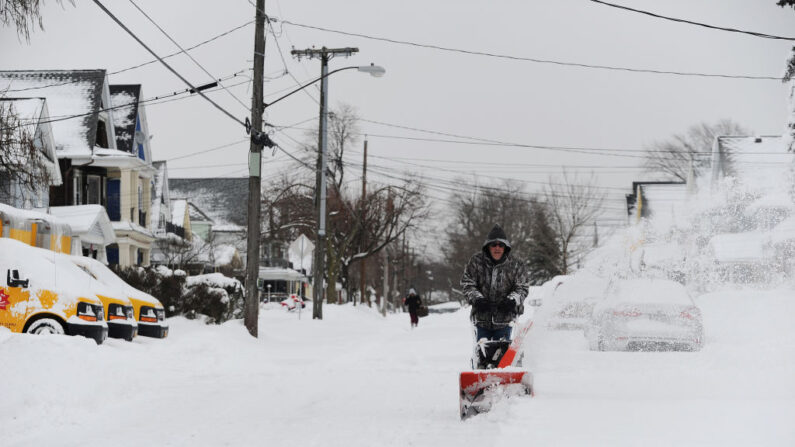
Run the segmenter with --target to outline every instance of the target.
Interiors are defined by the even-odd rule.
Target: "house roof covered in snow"
[[[169,179],[169,187],[172,198],[186,198],[213,221],[213,229],[220,231],[245,231],[247,219],[248,185],[248,177],[241,178],[213,178]]]
[[[215,221],[211,218],[194,204],[189,201],[188,204],[188,210],[189,216],[192,222],[207,222],[212,224]]]
[[[264,267],[260,266],[258,277],[265,280],[289,280],[294,281],[307,280],[307,277],[301,273],[295,270],[285,268],[273,267]]]
[[[58,163],[49,112],[45,98],[1,98],[0,103],[9,104],[23,127],[27,127],[31,136],[39,138],[36,140],[42,144],[39,148],[48,161],[46,162],[50,177],[50,185],[62,185],[62,177]]]
[[[52,125],[58,158],[68,158],[91,157],[91,149],[95,146],[98,121],[97,113],[103,106],[102,100],[106,87],[106,71],[101,69],[93,70],[40,70],[18,71],[0,71],[0,90],[8,89],[6,93],[7,97],[43,97],[47,99],[50,116],[53,120]]]
[[[777,186],[788,167],[795,159],[795,154],[788,152],[782,136],[721,136],[716,138],[713,148],[712,157],[712,180],[715,181],[728,176],[733,176],[742,181],[752,183],[761,187]]]
[[[77,206],[63,206],[50,208],[50,214],[51,214],[68,223],[72,229],[74,235],[78,235],[83,242],[104,246],[115,242],[115,233],[112,225],[105,208],[100,205],[81,205]]]
[[[133,145],[136,129],[136,123],[138,111],[138,103],[140,99],[141,85],[109,85],[110,97],[112,108],[112,113],[115,132],[117,149],[131,153],[135,153]]]

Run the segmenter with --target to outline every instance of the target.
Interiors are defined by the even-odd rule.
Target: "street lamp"
[[[317,190],[319,195],[317,215],[318,221],[315,249],[315,260],[313,273],[314,277],[313,298],[313,318],[322,319],[322,287],[324,264],[324,248],[326,232],[326,176],[327,154],[327,102],[328,88],[326,78],[332,74],[343,70],[356,68],[358,71],[368,73],[375,77],[382,77],[385,73],[385,68],[372,64],[368,66],[347,67],[328,72],[328,57],[321,57],[322,65],[320,108],[320,121],[319,134],[320,150],[317,173]]]
[[[315,52],[322,54],[321,61],[322,68],[320,77],[295,89],[271,102],[263,104],[263,111],[286,98],[316,83],[321,80],[320,123],[319,131],[320,151],[318,158],[316,191],[319,191],[318,209],[316,211],[318,219],[318,225],[316,237],[313,288],[313,318],[322,318],[320,300],[322,296],[323,244],[325,237],[325,225],[326,193],[325,178],[327,150],[327,78],[334,73],[346,70],[355,69],[360,72],[367,73],[374,77],[382,77],[386,71],[383,67],[373,64],[362,66],[350,66],[341,68],[328,72],[329,51],[325,47],[321,50],[307,50],[301,53],[293,49],[292,54],[306,54],[311,55]],[[270,147],[274,145],[265,132],[254,132],[252,139],[259,144]],[[350,53],[359,51],[357,49],[349,48],[344,50]]]

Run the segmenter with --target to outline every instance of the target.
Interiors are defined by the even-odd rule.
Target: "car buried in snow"
[[[80,335],[94,340],[99,345],[108,337],[108,327],[104,317],[104,307],[102,301],[85,287],[86,275],[75,275],[70,269],[65,255],[28,245],[13,239],[0,238],[0,325],[18,333]]]
[[[72,261],[88,271],[99,281],[109,286],[123,291],[132,304],[133,314],[137,322],[137,335],[158,338],[164,338],[168,336],[169,327],[165,319],[165,309],[161,302],[152,296],[129,285],[101,262],[95,259],[84,257],[73,257]]]
[[[671,280],[659,279],[633,279],[617,281],[609,286],[604,300],[595,306],[585,330],[590,350],[601,350],[662,351],[677,350],[696,351],[701,349],[703,341],[703,326],[701,312],[683,285]]]
[[[542,299],[543,313],[547,314],[547,327],[556,330],[581,330],[585,328],[595,304],[603,299],[604,292],[609,282],[586,271],[580,271],[573,275],[557,276],[551,280],[552,284],[541,286],[548,288]]]

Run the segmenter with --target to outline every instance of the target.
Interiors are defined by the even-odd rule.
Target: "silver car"
[[[604,300],[595,306],[585,330],[585,334],[591,350],[624,350],[647,351],[680,350],[695,351],[701,349],[703,341],[703,326],[701,312],[683,286],[677,282],[661,279],[618,280],[609,287]]]
[[[542,304],[547,314],[547,327],[551,329],[564,330],[581,330],[585,328],[595,305],[603,299],[605,291],[609,282],[586,271],[580,271],[573,275],[567,276],[558,276],[554,278],[553,289],[548,291],[549,296],[545,298]]]

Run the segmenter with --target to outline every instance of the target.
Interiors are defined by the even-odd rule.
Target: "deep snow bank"
[[[268,305],[261,313],[258,340],[249,336],[239,319],[215,327],[182,318],[170,318],[171,334],[166,340],[137,338],[131,343],[112,339],[99,347],[89,340],[70,337],[38,337],[0,332],[0,423],[3,446],[23,446],[56,442],[60,445],[139,445],[142,434],[158,445],[210,446],[223,445],[323,446],[596,445],[794,445],[795,433],[790,420],[795,411],[795,356],[793,292],[785,289],[762,293],[753,292],[713,293],[697,299],[703,311],[708,342],[700,353],[633,353],[588,351],[581,331],[546,331],[540,323],[532,330],[527,357],[536,378],[536,397],[503,401],[492,412],[461,423],[457,413],[457,374],[468,365],[472,338],[466,310],[423,317],[418,328],[411,331],[407,313],[382,318],[372,307],[324,305],[324,321],[312,320],[308,307],[301,315]]]

